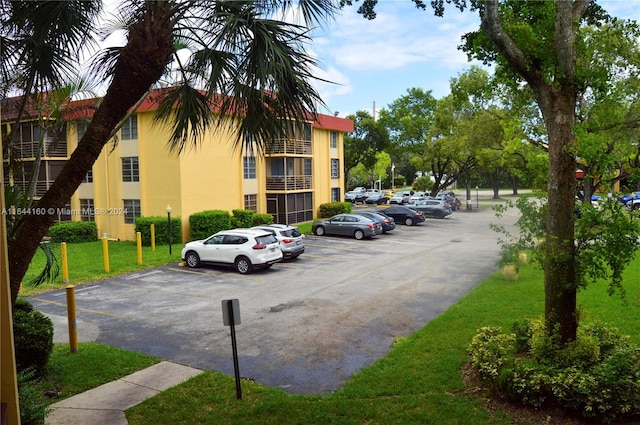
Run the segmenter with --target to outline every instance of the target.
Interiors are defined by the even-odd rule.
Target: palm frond
[[[42,242],[39,244],[39,248],[44,252],[46,258],[46,262],[42,270],[39,275],[30,281],[29,284],[33,286],[38,286],[44,283],[54,281],[58,277],[60,268],[58,261],[55,255],[52,251],[48,243]]]

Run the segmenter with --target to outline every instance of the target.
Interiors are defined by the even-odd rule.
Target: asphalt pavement
[[[488,226],[499,221],[489,208],[470,211],[460,211],[443,220],[431,219],[417,226],[398,225],[394,232],[361,241],[349,238],[308,236],[305,240],[306,252],[298,259],[276,264],[271,269],[241,276],[231,269],[212,267],[190,269],[173,264],[76,287],[77,327],[80,341],[92,341],[153,355],[167,361],[198,369],[234,374],[229,326],[223,324],[221,302],[228,299],[239,299],[241,322],[236,328],[240,374],[262,384],[298,394],[326,394],[341,387],[354,373],[381,358],[391,349],[395,338],[410,335],[440,314],[497,269],[498,250],[497,235]],[[53,319],[55,326],[55,342],[68,342],[68,333],[65,290],[59,290],[27,298],[35,307]],[[511,223],[513,218],[508,215],[503,220]]]

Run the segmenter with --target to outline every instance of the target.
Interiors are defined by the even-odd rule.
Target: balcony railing
[[[312,188],[312,177],[305,175],[298,175],[296,176],[271,176],[266,178],[266,190],[308,190]]]
[[[298,155],[312,155],[312,141],[299,140],[281,139],[275,141],[270,145],[267,153],[273,155],[277,154]]]
[[[65,141],[61,141],[55,144],[49,141],[45,141],[43,150],[42,155],[44,157],[67,157],[67,146]],[[24,142],[19,145],[20,157],[23,158],[35,158],[38,151],[38,142]]]

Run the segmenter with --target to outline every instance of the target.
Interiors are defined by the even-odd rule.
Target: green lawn
[[[184,244],[172,244],[172,255],[169,255],[169,245],[156,246],[155,252],[149,247],[142,247],[142,264],[138,264],[137,247],[135,242],[123,241],[108,241],[109,271],[105,273],[103,249],[103,242],[101,241],[67,244],[69,282],[63,282],[60,243],[48,243],[60,263],[60,273],[54,282],[49,282],[36,287],[32,286],[28,283],[40,273],[45,263],[45,256],[42,250],[38,249],[23,280],[20,296],[30,296],[45,291],[62,288],[68,285],[75,285],[104,279],[125,273],[132,272],[169,263],[180,261],[180,252]]]

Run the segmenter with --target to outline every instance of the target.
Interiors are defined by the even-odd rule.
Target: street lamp
[[[166,208],[166,210],[168,218],[168,234],[169,250],[169,254],[172,255],[172,246],[171,227],[171,217],[172,207],[168,204]]]

